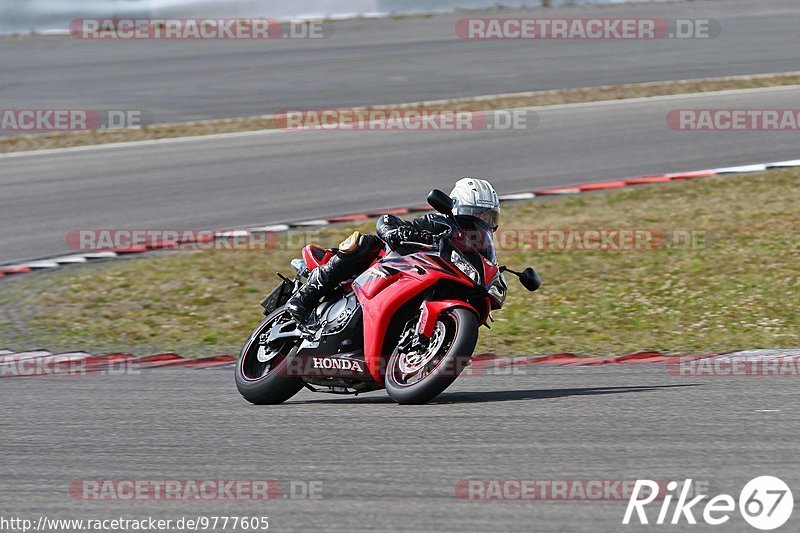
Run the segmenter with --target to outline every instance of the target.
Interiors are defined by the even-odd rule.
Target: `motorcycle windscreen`
[[[474,253],[478,254],[492,263],[496,263],[496,255],[492,232],[481,224],[476,224],[470,227],[463,227],[455,231],[451,239],[451,244],[455,249],[468,255]]]

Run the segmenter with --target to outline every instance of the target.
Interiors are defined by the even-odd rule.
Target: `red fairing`
[[[492,281],[499,272],[499,267],[489,262],[484,259],[483,261],[484,271],[484,279],[487,285]]]
[[[437,283],[443,280],[455,281],[466,284],[463,278],[441,268],[432,268],[432,265],[408,255],[397,263],[382,263],[371,268],[357,278],[354,284],[355,292],[362,308],[364,328],[364,351],[367,370],[373,379],[381,385],[385,381],[382,372],[382,353],[386,332],[395,313],[405,304]],[[399,273],[387,274],[381,266],[398,267]],[[415,264],[424,269],[421,274],[414,268]],[[458,302],[460,306],[468,306],[463,302]]]
[[[444,310],[458,307],[470,309],[478,316],[482,315],[474,307],[463,301],[455,300],[444,300],[442,301],[427,301],[423,303],[421,311],[420,320],[418,326],[418,333],[430,339],[432,335],[439,316]]]
[[[309,271],[312,271],[316,268],[328,262],[334,255],[330,250],[325,249],[313,244],[309,244],[302,249],[302,256]]]

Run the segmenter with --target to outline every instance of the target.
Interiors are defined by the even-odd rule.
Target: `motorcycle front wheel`
[[[284,309],[280,308],[266,317],[252,333],[242,350],[236,365],[235,378],[237,389],[244,398],[250,402],[258,405],[279,404],[291,398],[304,386],[300,378],[289,376],[289,365],[290,353],[294,347],[294,341],[288,340],[280,345],[268,348],[259,343],[261,334],[269,331],[282,314]]]
[[[477,342],[479,323],[474,313],[464,308],[453,308],[445,311],[439,316],[427,348],[414,353],[403,353],[408,350],[395,349],[389,360],[385,379],[386,391],[392,399],[401,404],[423,404],[433,399],[451,385],[469,363]]]

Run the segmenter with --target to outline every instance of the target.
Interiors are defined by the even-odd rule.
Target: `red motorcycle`
[[[433,190],[427,200],[433,208],[447,216],[447,227],[437,245],[403,242],[400,249],[383,255],[366,271],[351,281],[344,283],[317,306],[307,325],[297,325],[284,311],[285,304],[311,270],[327,262],[336,251],[311,244],[302,249],[302,258],[291,261],[296,273],[294,280],[278,274],[282,281],[262,302],[266,317],[253,332],[242,349],[236,368],[236,385],[243,397],[254,404],[279,404],[289,399],[304,387],[316,392],[356,394],[385,388],[392,399],[402,404],[424,404],[443,392],[468,365],[477,342],[479,327],[491,319],[491,312],[502,307],[508,289],[503,272],[515,274],[529,291],[537,291],[542,281],[531,267],[519,273],[497,264],[491,231],[479,226],[462,230],[452,212],[452,199],[442,191]]]

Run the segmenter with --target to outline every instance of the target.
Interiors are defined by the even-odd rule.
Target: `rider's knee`
[[[350,262],[357,262],[374,259],[379,253],[382,247],[382,242],[377,236],[369,234],[363,235],[357,231],[352,234],[340,244],[337,255],[343,260]]]

